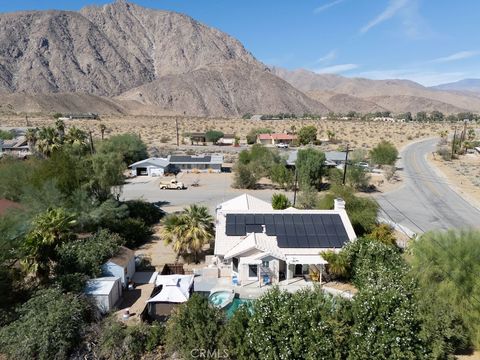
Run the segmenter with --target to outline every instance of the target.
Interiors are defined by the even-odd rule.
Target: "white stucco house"
[[[88,280],[86,286],[84,290],[85,295],[92,298],[99,309],[102,313],[106,313],[111,311],[119,302],[122,296],[122,285],[120,277],[102,277]]]
[[[319,253],[329,250],[337,252],[347,243],[356,239],[354,230],[345,210],[344,200],[336,199],[334,210],[300,210],[293,208],[282,210],[273,210],[270,204],[247,194],[243,194],[218,206],[216,212],[216,232],[214,253],[218,266],[222,268],[219,273],[230,277],[241,286],[257,282],[261,284],[278,284],[296,277],[309,277],[321,282],[321,275],[327,263]]]
[[[109,259],[106,263],[102,265],[102,271],[104,276],[113,277],[119,277],[124,288],[128,285],[128,281],[132,279],[135,272],[135,255],[134,251],[123,246],[121,246],[117,254],[113,257]]]

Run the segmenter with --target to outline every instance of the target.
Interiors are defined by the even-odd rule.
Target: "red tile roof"
[[[273,134],[259,134],[259,139],[262,140],[272,140],[270,139],[279,140],[295,140],[296,138],[296,136],[291,134],[281,133],[277,133]]]
[[[0,199],[0,216],[6,213],[7,211],[8,210],[14,208],[20,208],[20,204],[17,203],[6,199]]]

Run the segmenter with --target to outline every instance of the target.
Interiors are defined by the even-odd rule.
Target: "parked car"
[[[161,181],[159,186],[161,190],[162,189],[173,189],[178,190],[185,189],[185,187],[183,183],[181,182],[179,182],[175,179],[173,179],[168,182],[166,181],[162,182]]]
[[[281,148],[285,149],[289,147],[289,145],[285,143],[278,143],[277,146],[277,148]]]

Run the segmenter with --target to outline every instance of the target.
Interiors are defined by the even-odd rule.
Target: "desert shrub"
[[[322,178],[326,172],[326,168],[324,164],[325,160],[325,156],[323,152],[320,151],[313,148],[304,149],[298,150],[296,165],[297,170],[299,187],[303,190],[311,187],[319,189],[322,183]]]
[[[103,153],[109,153],[120,154],[124,163],[128,165],[148,157],[147,148],[145,144],[138,135],[134,134],[130,134],[126,133],[128,134],[123,134],[112,136],[105,140],[101,142],[98,148],[98,152]]]
[[[272,205],[273,209],[280,210],[285,209],[291,206],[291,204],[286,195],[279,193],[277,193],[272,195]]]
[[[469,337],[476,347],[480,346],[480,283],[477,275],[480,271],[480,249],[478,245],[480,240],[480,232],[475,230],[463,230],[465,231],[434,232],[425,234],[412,244],[410,262],[419,281],[420,286],[425,293],[430,294],[430,298],[438,298],[440,302],[446,303],[449,311],[461,318],[468,331]]]
[[[254,172],[249,165],[237,164],[234,169],[234,178],[233,187],[237,188],[246,189],[254,189],[258,180]]]
[[[346,184],[351,187],[357,190],[363,190],[367,188],[370,180],[370,176],[365,172],[363,168],[353,165],[347,165]],[[328,177],[331,183],[335,185],[341,185],[343,182],[343,171],[336,168],[331,168],[328,173]]]
[[[171,138],[169,137],[170,136],[164,135],[160,137],[160,142],[163,143],[167,143],[169,142]]]
[[[97,356],[103,359],[116,359],[121,360],[140,359],[147,352],[151,352],[157,349],[164,341],[164,326],[154,321],[151,325],[144,323],[128,326],[120,322],[111,316],[103,322],[101,329],[99,333],[98,347],[95,352]]]
[[[159,207],[154,204],[141,200],[132,200],[124,202],[126,203],[128,209],[129,217],[133,218],[137,218],[143,220],[146,225],[151,226],[157,224],[160,220],[165,214]]]
[[[214,130],[210,130],[205,133],[205,137],[208,142],[216,143],[216,142],[224,136],[224,133],[220,131]]]
[[[306,145],[312,143],[314,143],[317,139],[317,129],[315,126],[309,125],[310,126],[305,126],[301,128],[298,132],[297,136],[298,140],[301,145]]]
[[[441,156],[441,158],[445,161],[449,161],[452,159],[452,155],[451,150],[449,147],[439,147],[437,150],[437,154]]]
[[[132,248],[138,247],[148,241],[153,232],[151,228],[141,219],[135,218],[127,218],[120,220],[116,220],[105,225],[105,227],[111,231],[120,235],[125,241],[125,246]]]
[[[196,294],[193,294],[188,301],[177,308],[167,323],[166,332],[166,346],[167,350],[170,354],[177,353],[184,359],[196,359],[195,350],[201,349],[207,352],[213,353],[218,350],[219,339],[222,333],[222,329],[225,321],[225,316],[222,311],[210,305],[207,299]]]
[[[249,322],[251,318],[251,308],[247,305],[241,306],[227,322],[222,332],[219,342],[219,354],[226,355],[230,358],[235,359],[249,359],[255,354],[249,343],[249,339],[247,337],[247,331],[249,326]]]
[[[308,187],[303,189],[298,193],[297,200],[295,206],[296,208],[303,209],[313,209],[317,207],[319,196],[318,198],[318,193],[316,189],[312,187]]]
[[[2,353],[8,355],[10,359],[66,359],[79,340],[85,324],[89,317],[88,306],[80,297],[70,294],[64,294],[56,288],[38,291],[33,297],[22,305],[18,311],[18,319],[0,329],[0,346]]]
[[[270,171],[270,178],[272,182],[278,184],[282,188],[286,190],[291,189],[294,184],[294,172],[286,167],[285,164],[280,163],[273,165]]]
[[[91,277],[99,276],[101,273],[101,265],[108,259],[116,254],[120,246],[125,242],[119,235],[112,233],[108,230],[102,229],[92,236],[88,238],[62,244],[57,251],[58,261],[56,269],[56,274],[66,274],[79,273],[87,275]]]
[[[345,208],[355,231],[358,236],[371,232],[374,228],[376,224],[378,205],[374,199],[355,196],[353,189],[349,187],[337,186],[333,185],[327,194],[320,198],[318,204],[318,208],[323,209],[333,209],[334,205],[334,198],[342,198],[346,204]]]
[[[373,163],[379,165],[394,165],[397,159],[398,155],[398,151],[395,146],[391,143],[387,141],[383,140],[376,146],[370,151],[370,156]]]
[[[14,138],[14,133],[13,133],[10,131],[8,131],[0,130],[0,140],[10,140]]]
[[[393,229],[390,225],[386,224],[379,224],[374,227],[374,229],[367,236],[368,238],[376,240],[388,245],[395,245],[396,243],[396,239],[394,234]]]

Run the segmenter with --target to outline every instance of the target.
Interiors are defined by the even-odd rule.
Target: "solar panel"
[[[317,241],[318,239],[317,246],[319,248],[328,248],[332,247],[329,241],[327,236],[325,235],[320,235],[322,236],[317,236]]]
[[[258,224],[247,224],[246,226],[245,224],[245,229],[246,233],[261,233],[263,232],[263,228],[262,225]]]
[[[313,223],[311,224],[305,224],[305,231],[307,235],[316,235],[315,227],[314,227]]]
[[[274,236],[276,235],[275,226],[274,224],[268,224],[267,222],[266,227],[266,234],[270,236]]]
[[[273,215],[274,219],[274,223],[277,224],[283,224],[284,222],[283,215],[281,214],[275,214]]]
[[[296,235],[295,228],[293,224],[285,224],[285,228],[287,236],[293,236],[291,235],[295,236]]]
[[[283,214],[283,220],[285,224],[293,224],[293,218],[292,214]]]
[[[264,221],[264,215],[262,214],[255,214],[254,217],[254,223],[257,224],[261,224],[259,225],[265,224]]]
[[[277,244],[280,248],[284,248],[288,247],[287,244],[287,237],[283,235],[279,235],[281,236],[277,236]]]
[[[303,223],[302,217],[305,215],[301,214],[293,214],[293,223],[296,224],[303,225],[304,221]]]
[[[288,233],[287,235],[287,246],[285,247],[292,248],[298,248],[299,246],[299,244],[296,236],[288,236]]]
[[[326,232],[325,228],[323,224],[324,223],[320,221],[318,222],[314,222],[314,225],[315,231],[317,235],[322,235],[326,234]]]
[[[310,247],[309,244],[307,237],[308,236],[297,236],[298,247],[301,248],[308,248]]]
[[[282,224],[275,224],[275,235],[279,236],[280,235],[286,235],[286,231],[285,226],[282,222]]]
[[[243,214],[236,214],[235,217],[235,223],[238,224],[245,224],[245,215]]]
[[[335,229],[335,225],[331,223],[327,224],[325,224],[325,229],[327,234],[330,235],[335,235],[337,234]]]
[[[238,224],[238,222],[235,226],[235,236],[241,236],[246,235],[245,224]]]
[[[295,231],[297,235],[302,236],[306,235],[306,233],[305,226],[302,224],[295,224],[294,227],[295,227]]]
[[[265,224],[274,224],[274,219],[273,214],[265,214],[264,217]]]
[[[226,219],[226,224],[235,224],[235,215],[233,214],[227,214]]]
[[[343,228],[343,223],[341,218],[340,215],[335,214],[332,218],[332,222],[335,224],[342,225]]]
[[[306,226],[308,224],[313,224],[313,222],[312,218],[310,214],[303,214],[302,218],[303,222]]]
[[[226,235],[231,236],[235,236],[236,232],[235,228],[235,224],[226,224]]]
[[[253,224],[255,223],[255,219],[253,214],[246,214],[245,217],[245,223],[248,224]]]
[[[307,237],[308,243],[310,248],[316,248],[320,247],[319,245],[319,241],[317,236],[313,235],[307,235]]]
[[[336,235],[334,236],[329,235],[328,238],[329,241],[333,248],[338,248],[342,247],[342,243],[338,237]]]

